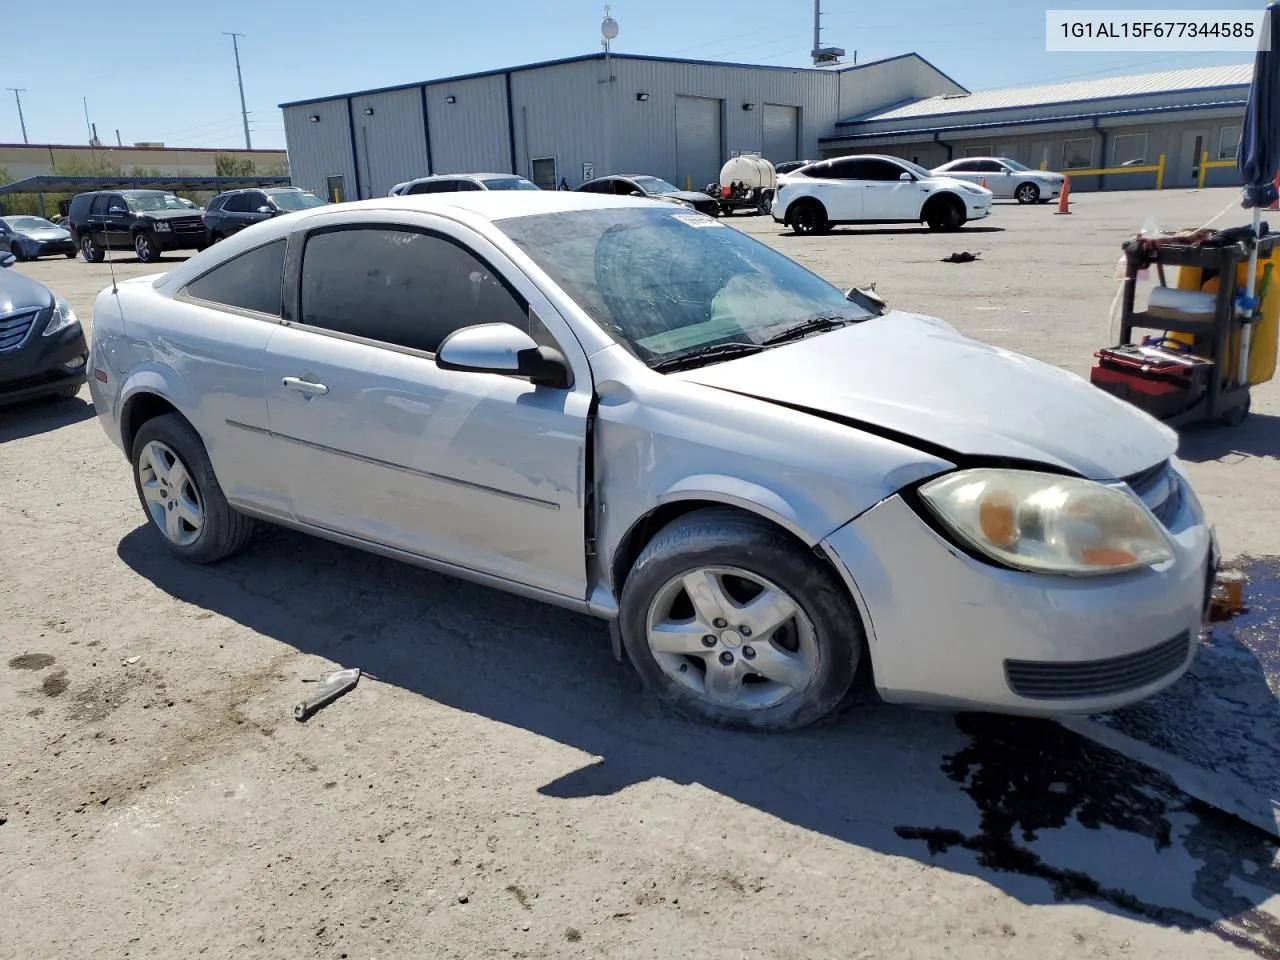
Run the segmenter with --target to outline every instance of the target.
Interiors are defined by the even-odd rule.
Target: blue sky
[[[174,146],[243,146],[231,40],[219,31],[242,31],[241,58],[255,147],[284,147],[279,102],[596,52],[603,4],[590,0],[486,0],[464,4],[439,0],[223,0],[213,5],[192,0],[149,7],[69,0],[52,4],[0,0],[0,87],[24,87],[23,104],[31,143],[85,143],[84,96],[103,142],[155,140]],[[863,61],[915,50],[971,90],[1181,67],[1241,62],[1242,54],[1125,54],[1045,53],[1045,8],[1164,10],[1262,6],[1209,0],[1054,0],[1037,4],[1026,0],[824,0],[824,43],[843,47]],[[783,65],[807,65],[812,36],[812,0],[616,0],[612,13],[622,26],[614,51]],[[0,142],[22,142],[13,94],[0,90]]]

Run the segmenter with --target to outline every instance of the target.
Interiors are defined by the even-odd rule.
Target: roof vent
[[[971,95],[968,93],[954,93],[950,94],[942,95],[941,99],[956,99],[965,98]]]

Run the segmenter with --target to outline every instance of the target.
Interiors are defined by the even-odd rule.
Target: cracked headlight
[[[78,318],[68,301],[60,297],[55,299],[55,308],[54,313],[43,331],[43,336],[51,336],[79,323]]]
[[[1167,537],[1148,509],[1122,490],[1084,479],[1027,471],[982,468],[959,471],[929,482],[919,489],[924,502],[952,533],[978,551],[1007,566],[1035,572],[1083,576],[1124,572],[1169,561],[1174,557]]]

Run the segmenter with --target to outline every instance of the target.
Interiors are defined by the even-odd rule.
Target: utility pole
[[[240,64],[238,53],[238,39],[247,36],[239,33],[223,31],[223,33],[232,37],[242,114],[246,149],[251,149],[250,131]]]
[[[812,53],[813,62],[815,66],[838,63],[840,57],[844,56],[845,52],[842,48],[832,47],[822,47],[821,42],[821,19],[822,15],[821,0],[814,0],[814,41]]]
[[[23,140],[24,144],[29,143],[22,108],[20,97],[20,92],[26,92],[25,88],[5,88],[14,92],[17,106]]]

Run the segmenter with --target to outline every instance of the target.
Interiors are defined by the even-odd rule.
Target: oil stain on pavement
[[[1280,893],[1279,847],[1275,838],[1183,793],[1164,775],[1049,722],[965,713],[955,721],[971,742],[945,759],[942,770],[970,796],[981,816],[975,835],[948,828],[901,825],[895,831],[903,839],[923,842],[935,858],[955,849],[967,850],[987,869],[1044,880],[1057,901],[1097,901],[1153,922],[1185,930],[1204,930],[1268,960],[1280,960],[1280,921],[1258,906]],[[1247,611],[1205,633],[1194,665],[1178,683],[1143,704],[1094,719],[1220,775],[1235,777],[1271,797],[1280,799],[1280,652],[1280,558],[1245,560]],[[1096,878],[1100,870],[1062,866],[1074,859],[1045,838],[1073,823],[1099,833],[1093,865],[1102,867],[1133,852],[1127,842],[1108,852],[1116,830],[1140,841],[1152,857],[1195,863],[1186,897],[1159,896],[1145,884],[1134,884],[1142,893]]]

